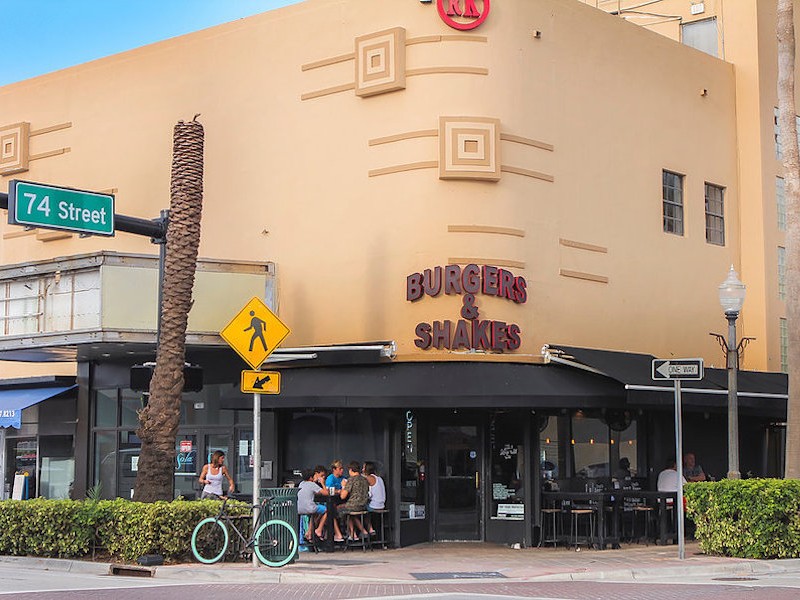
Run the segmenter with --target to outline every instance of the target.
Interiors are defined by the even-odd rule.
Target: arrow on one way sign
[[[652,361],[652,380],[699,380],[703,379],[704,373],[703,358],[697,358],[695,359],[670,359],[668,360],[656,359]]]

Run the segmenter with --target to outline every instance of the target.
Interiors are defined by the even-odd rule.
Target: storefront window
[[[138,465],[141,448],[141,440],[137,437],[133,431],[120,432],[119,442],[118,463],[118,488],[117,492],[120,497],[127,498],[133,498],[133,491],[138,470]]]
[[[545,489],[557,489],[558,485],[556,481],[565,475],[566,470],[563,450],[561,449],[558,422],[558,416],[538,416],[540,459],[539,463],[540,475],[544,482]]]
[[[116,482],[117,463],[116,444],[116,433],[112,432],[99,432],[94,435],[95,462],[94,467],[94,485],[100,484],[102,498],[109,499],[116,497],[116,491],[117,487]]]
[[[401,464],[401,498],[400,513],[401,519],[423,519],[426,515],[426,485],[428,453],[427,445],[422,434],[419,429],[419,423],[414,411],[410,410],[403,412]]]
[[[610,477],[609,460],[609,450],[610,446],[608,425],[602,419],[587,416],[582,411],[578,411],[572,418],[572,433],[571,444],[573,448],[574,467],[576,476],[582,478],[597,478]]]
[[[40,476],[39,495],[48,498],[69,498],[71,494],[74,478],[75,465],[74,454],[73,435],[52,435],[40,437]]]
[[[616,467],[620,475],[624,474],[624,469],[627,468],[631,478],[644,476],[644,469],[641,469],[638,460],[637,431],[637,425],[636,421],[631,421],[623,431],[615,431],[612,425],[611,438],[611,464]]]
[[[231,457],[231,462],[236,461],[236,486],[239,493],[246,494],[252,494],[253,490],[253,434],[252,430],[241,430],[237,436],[235,457]],[[265,479],[272,479],[272,473],[264,473],[262,470],[261,477]]]
[[[138,411],[143,407],[142,394],[128,389],[122,389],[121,394],[120,410],[121,418],[121,426],[124,428],[138,428],[139,424]]]
[[[491,416],[489,433],[491,454],[491,519],[520,520],[524,518],[524,475],[525,471],[524,458],[524,439],[523,420],[519,418],[519,413],[496,413]]]
[[[94,423],[96,427],[117,427],[117,389],[111,390],[97,390],[95,400],[95,416]]]

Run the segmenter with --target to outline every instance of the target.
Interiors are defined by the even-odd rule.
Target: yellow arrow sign
[[[253,297],[244,307],[220,333],[221,337],[250,365],[255,369],[259,368],[264,361],[280,344],[290,332],[289,328],[283,323],[278,318],[258,297]]]
[[[241,392],[246,393],[280,394],[280,372],[268,371],[250,371],[246,370],[241,372]]]

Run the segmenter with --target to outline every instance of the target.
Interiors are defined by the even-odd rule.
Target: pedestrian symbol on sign
[[[221,337],[254,369],[258,369],[265,360],[280,344],[290,332],[289,328],[258,298],[254,296],[220,333]]]

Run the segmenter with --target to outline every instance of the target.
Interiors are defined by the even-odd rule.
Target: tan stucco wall
[[[406,72],[433,67],[470,67],[489,74],[439,73],[409,76],[404,90],[359,99],[351,89],[301,101],[302,95],[353,81],[353,60],[303,71],[300,66],[353,52],[356,36],[402,26],[408,38],[459,35],[440,21],[434,6],[404,1],[313,0],[0,89],[0,124],[28,121],[34,130],[69,122],[68,128],[32,138],[33,153],[69,146],[70,152],[37,161],[20,178],[98,190],[116,189],[119,213],[152,218],[167,205],[173,122],[198,114],[206,129],[205,199],[201,256],[276,262],[278,267],[280,316],[294,331],[285,344],[298,345],[385,339],[397,340],[401,357],[449,357],[448,353],[421,352],[412,345],[417,322],[459,318],[460,297],[425,298],[413,304],[405,301],[406,275],[459,259],[504,266],[528,280],[527,304],[478,296],[481,317],[520,324],[523,342],[518,354],[537,354],[544,342],[649,352],[662,356],[704,356],[709,364],[722,364],[721,353],[707,331],[724,329],[716,291],[732,261],[739,267],[739,196],[734,67],[577,2],[516,0],[494,4],[489,19],[471,35],[487,39],[418,42],[406,47]],[[551,175],[553,182],[505,171],[498,182],[440,180],[434,167],[369,177],[370,170],[439,159],[438,138],[428,136],[369,146],[370,139],[438,128],[440,115],[499,118],[501,132],[552,144],[552,151],[502,140],[502,164]],[[111,240],[95,238],[41,241],[34,234],[2,240],[0,259],[8,263],[97,250],[152,251],[149,241],[122,234]],[[678,237],[661,232],[661,169],[685,174],[685,236]],[[703,185],[707,181],[726,187],[726,247],[705,243]],[[466,226],[511,228],[518,234],[449,232],[449,227]],[[763,369],[766,365],[758,353],[748,354],[748,367]],[[566,276],[561,272],[585,274],[608,283]]]

